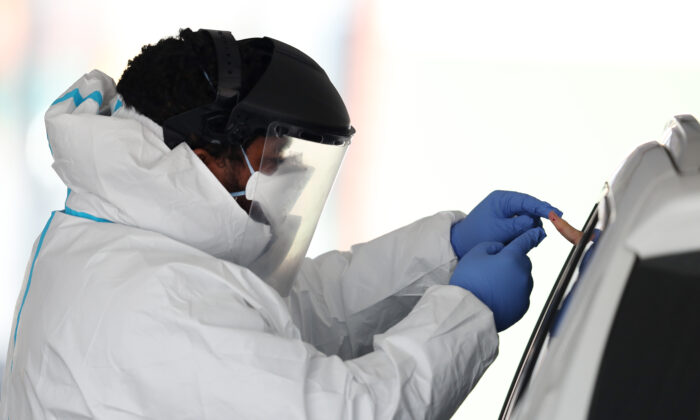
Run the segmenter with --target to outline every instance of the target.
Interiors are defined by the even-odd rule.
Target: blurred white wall
[[[696,22],[700,4],[692,1],[514,1],[487,2],[434,0],[430,2],[380,1],[218,1],[202,0],[182,6],[163,1],[99,2],[80,0],[58,2],[3,0],[0,7],[0,173],[2,189],[0,212],[0,343],[7,343],[12,325],[12,314],[32,244],[53,209],[62,209],[66,190],[51,169],[42,118],[47,105],[83,73],[97,67],[118,79],[129,58],[138,53],[142,45],[176,33],[179,27],[230,29],[237,38],[267,35],[295,45],[316,59],[328,72],[346,100],[357,132],[311,249],[312,254],[366,240],[436,211],[450,208],[468,211],[492,189],[509,189],[531,193],[559,207],[572,224],[582,225],[602,186],[634,146],[658,138],[666,121],[675,114],[692,113],[700,117],[700,59],[695,54],[700,27]],[[530,310],[522,321],[501,334],[500,355],[454,418],[489,419],[497,416],[521,354],[551,286],[570,248],[546,222],[549,238],[531,253],[535,283]]]

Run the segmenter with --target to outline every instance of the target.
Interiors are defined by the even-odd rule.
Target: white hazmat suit
[[[237,240],[248,216],[185,143],[171,150],[163,143],[161,126],[123,106],[112,79],[95,70],[77,81],[45,114],[55,170],[70,189],[65,210],[54,211],[35,244],[15,310],[3,381],[0,411],[3,419],[304,419],[443,418],[451,415],[497,354],[498,340],[491,311],[468,291],[447,284],[456,261],[450,242],[450,226],[464,214],[448,212],[429,217],[346,252],[331,252],[305,261],[288,298],[283,298],[253,273],[220,257],[244,251],[247,244]]]

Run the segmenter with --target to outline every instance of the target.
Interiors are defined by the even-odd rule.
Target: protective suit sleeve
[[[383,332],[407,315],[428,287],[438,284],[447,284],[457,262],[457,258],[450,243],[450,227],[465,215],[459,212],[443,212],[420,220],[369,242],[353,246],[349,252],[333,251],[305,261],[289,296],[286,300],[291,314],[301,332],[303,339],[327,354],[335,354],[345,359],[359,356],[371,350],[373,335]]]
[[[491,312],[469,292],[454,286],[432,286],[424,295],[405,318],[384,333],[374,338],[374,350],[358,358],[344,361],[336,356],[328,356],[298,338],[273,332],[220,330],[213,332],[218,338],[207,337],[207,344],[218,343],[217,358],[196,358],[197,382],[201,387],[198,392],[202,399],[203,409],[216,409],[221,416],[211,417],[313,419],[433,419],[450,418],[497,354],[498,340]]]
[[[425,293],[406,318],[382,334],[375,337],[374,344],[375,350],[359,358],[347,361],[341,367],[334,357],[312,359],[310,371],[314,373],[306,382],[315,385],[306,396],[310,418],[419,418],[423,419],[449,418],[459,406],[497,354],[498,340],[490,311],[469,292],[453,286],[434,286]],[[338,386],[342,387],[340,400],[316,394],[318,388],[328,390]],[[342,406],[342,412],[335,411]]]
[[[228,295],[224,299],[208,294],[209,300],[188,304],[189,317],[158,319],[150,317],[140,324],[129,323],[119,330],[98,331],[115,339],[98,341],[99,348],[91,349],[87,365],[77,368],[78,382],[89,376],[92,387],[84,387],[82,391],[91,402],[94,418],[157,418],[180,419],[190,418],[297,419],[434,419],[449,418],[497,355],[498,340],[491,312],[467,290],[448,285],[431,287],[405,318],[374,340],[375,350],[358,358],[344,361],[336,356],[326,356],[291,330],[284,332],[272,327],[276,316],[237,302]],[[51,366],[57,372],[62,365],[58,357]],[[108,326],[115,326],[124,320],[112,319]]]

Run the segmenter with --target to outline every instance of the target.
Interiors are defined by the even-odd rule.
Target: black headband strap
[[[230,32],[217,30],[207,30],[214,43],[217,56],[218,76],[218,81],[217,102],[222,101],[227,101],[233,98],[237,100],[241,87],[241,59],[239,49],[236,41]]]

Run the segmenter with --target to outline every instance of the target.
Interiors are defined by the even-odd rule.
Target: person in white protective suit
[[[118,85],[98,70],[84,75],[49,107],[45,120],[56,171],[69,189],[64,209],[53,212],[34,245],[15,310],[0,401],[2,419],[299,419],[446,418],[453,414],[497,354],[499,331],[515,323],[527,310],[532,281],[528,251],[544,238],[540,220],[555,208],[526,194],[496,191],[468,214],[445,211],[343,252],[330,252],[313,259],[304,258],[321,210],[353,132],[343,101],[321,68],[302,52],[269,37],[237,41],[227,32],[181,30],[180,35],[146,47],[129,64]]]

